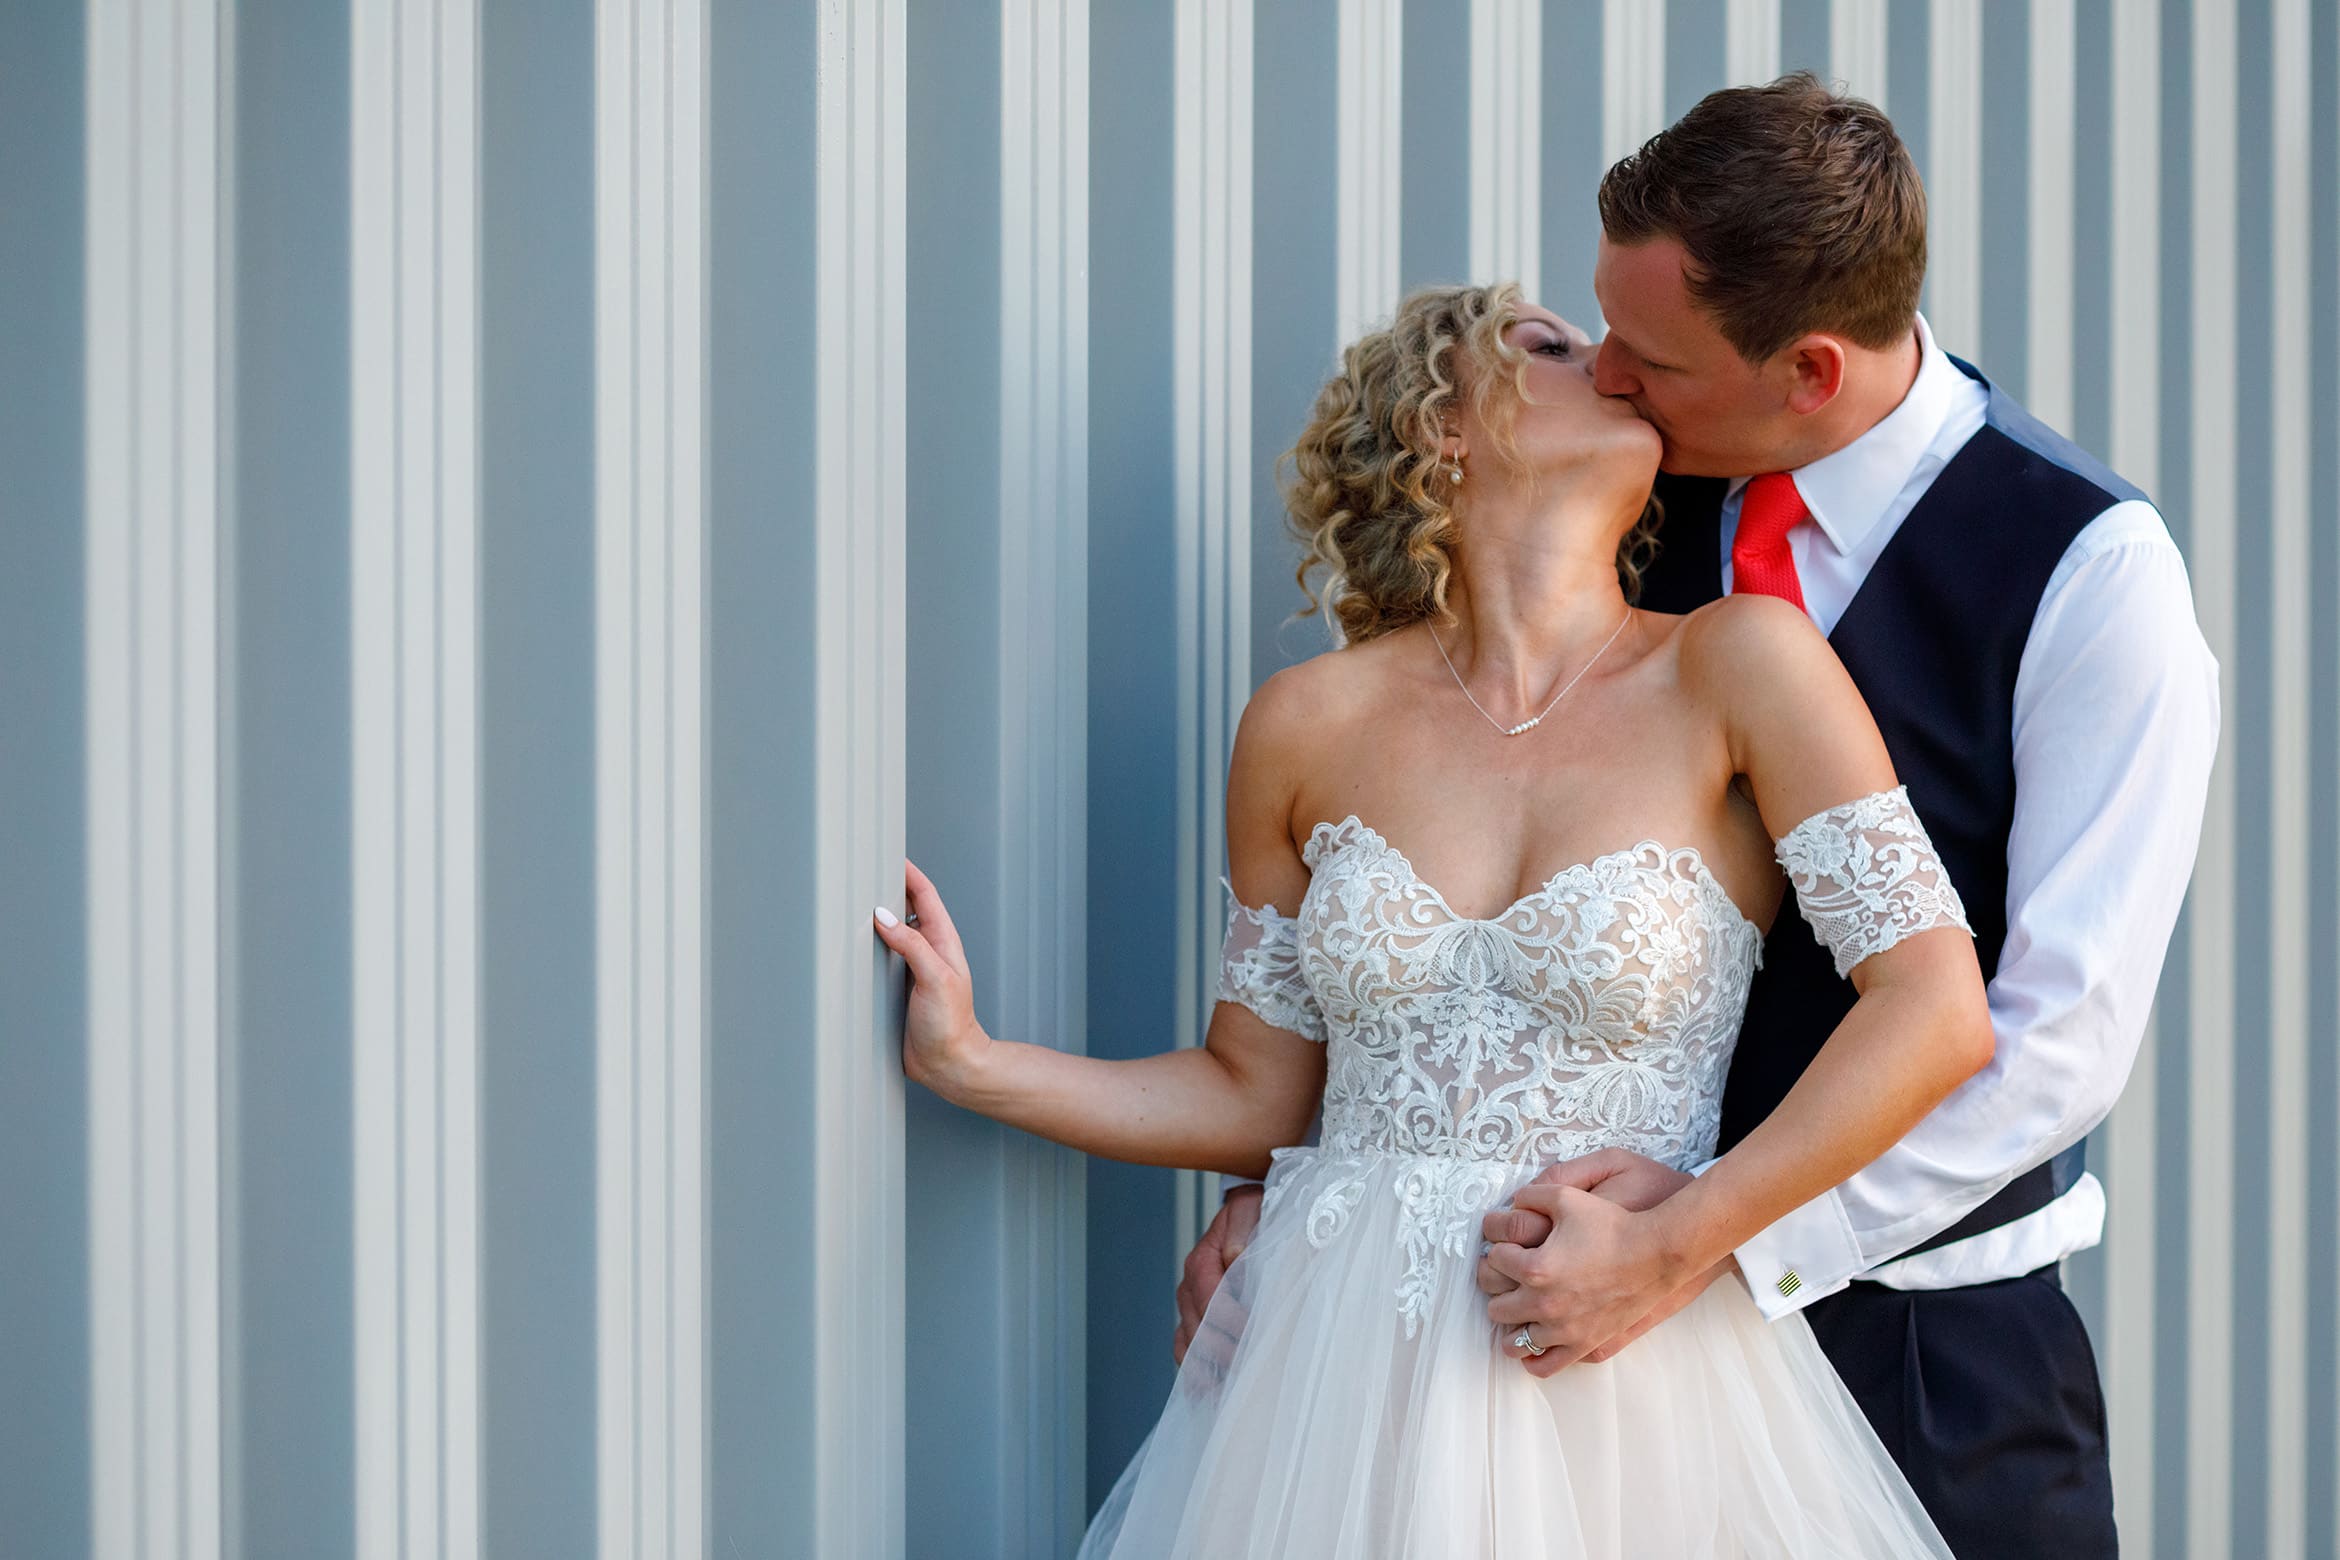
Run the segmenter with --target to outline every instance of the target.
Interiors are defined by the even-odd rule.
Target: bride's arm
[[[1719,1268],[1748,1239],[1880,1156],[1990,1058],[1994,1039],[1972,937],[1961,926],[1939,925],[1903,936],[1854,965],[1849,974],[1859,998],[1780,1106],[1704,1175],[1648,1210],[1633,1213],[1570,1185],[1532,1184],[1513,1199],[1560,1226],[1539,1247],[1499,1243],[1488,1255],[1489,1279],[1518,1286],[1492,1300],[1488,1314],[1497,1324],[1535,1323],[1535,1340],[1550,1350],[1529,1367],[1542,1375],[1620,1337],[1665,1301]],[[1737,772],[1747,777],[1762,818],[1775,839],[1832,808],[1896,788],[1893,766],[1866,705],[1827,643],[1799,611],[1768,598],[1744,596],[1703,609],[1684,630],[1683,676],[1716,706]]]
[[[1841,1182],[1885,1152],[1962,1083],[1989,1064],[1995,1039],[1971,932],[1946,923],[1902,937],[1849,969],[1858,999],[1779,1106],[1697,1182],[1662,1204],[1671,1237],[1684,1248],[1685,1273],[1702,1271],[1779,1218]],[[1706,662],[1695,670],[1721,699],[1735,766],[1747,779],[1770,835],[1785,841],[1798,826],[1844,804],[1895,789],[1898,782],[1874,720],[1841,663],[1804,614],[1769,598],[1748,596],[1711,608],[1684,654]],[[1946,887],[1948,875],[1935,863],[1933,877]]]
[[[878,935],[907,962],[912,980],[902,1054],[907,1075],[961,1106],[1085,1152],[1127,1161],[1253,1176],[1265,1175],[1272,1149],[1300,1141],[1319,1101],[1324,1071],[1323,1046],[1228,1000],[1216,1003],[1203,1045],[1136,1059],[1110,1060],[988,1036],[975,1017],[967,961],[944,902],[924,874],[906,862],[907,901],[918,927],[877,917]],[[1231,758],[1227,805],[1230,882],[1244,904],[1296,911],[1310,875],[1292,844],[1277,698],[1264,688],[1246,710]]]

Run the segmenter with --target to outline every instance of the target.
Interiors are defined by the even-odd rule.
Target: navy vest
[[[2078,532],[2114,503],[2144,495],[2026,412],[1969,365],[1952,360],[1990,393],[1986,423],[1940,472],[1886,547],[1831,635],[1831,643],[1871,708],[1895,766],[1968,911],[1985,980],[1996,971],[2006,934],[2007,848],[2014,807],[2013,694],[2022,654],[2047,581]],[[1720,1147],[1734,1145],[1778,1105],[1857,998],[1791,904],[1784,904],[1765,948],[1727,1080]],[[1720,509],[1725,481],[1665,476],[1657,487],[1665,508],[1661,554],[1645,574],[1641,607],[1685,613],[1721,595]],[[2058,1196],[2080,1175],[2082,1150],[2077,1146],[2010,1184],[1955,1225],[1914,1249],[1927,1250],[2021,1218]]]

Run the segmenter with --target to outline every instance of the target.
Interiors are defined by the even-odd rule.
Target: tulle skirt
[[[1577,1363],[1540,1382],[1502,1352],[1475,1281],[1480,1213],[1504,1203],[1533,1169],[1399,1155],[1346,1156],[1299,1148],[1279,1154],[1258,1231],[1218,1290],[1159,1421],[1103,1504],[1079,1552],[1083,1559],[1318,1560],[1789,1557],[1949,1556],[1946,1547],[1800,1317],[1766,1322],[1740,1280],[1724,1280],[1604,1364]]]

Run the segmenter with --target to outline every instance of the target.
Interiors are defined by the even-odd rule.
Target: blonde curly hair
[[[1295,575],[1309,602],[1301,617],[1329,610],[1345,644],[1360,643],[1428,618],[1444,620],[1458,532],[1449,481],[1439,471],[1448,410],[1465,392],[1473,416],[1490,433],[1498,459],[1516,465],[1515,424],[1528,356],[1503,338],[1518,317],[1522,293],[1516,283],[1422,288],[1405,299],[1388,327],[1369,332],[1344,351],[1341,370],[1320,390],[1308,425],[1281,463],[1290,473],[1284,485],[1289,522],[1304,551]],[[1617,552],[1619,580],[1629,601],[1638,597],[1643,571],[1655,555],[1662,512],[1654,497]]]

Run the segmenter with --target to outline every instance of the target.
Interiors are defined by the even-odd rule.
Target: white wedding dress
[[[1948,1556],[1948,1551],[1799,1315],[1767,1323],[1739,1279],[1724,1280],[1604,1364],[1577,1363],[1539,1381],[1503,1352],[1475,1281],[1482,1216],[1552,1162],[1614,1144],[1688,1170],[1715,1154],[1724,1078],[1763,941],[1695,852],[1648,842],[1565,868],[1491,920],[1461,918],[1390,843],[1356,817],[1316,826],[1303,852],[1314,877],[1294,917],[1234,905],[1219,995],[1329,1047],[1320,1146],[1277,1151],[1255,1237],[1228,1272],[1179,1373],[1163,1415],[1096,1515],[1082,1557],[1301,1560],[1794,1557]],[[1903,789],[1832,808],[1794,829],[1778,849],[1804,914],[1844,970],[1908,934],[1966,918]]]

